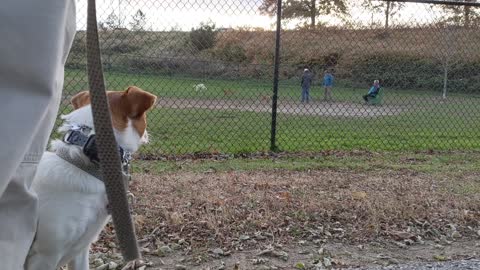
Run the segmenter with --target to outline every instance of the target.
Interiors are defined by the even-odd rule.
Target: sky
[[[223,1],[217,0],[181,0],[177,1],[171,0],[102,0],[97,3],[97,12],[99,17],[98,21],[104,21],[113,10],[118,15],[119,14],[127,20],[126,25],[130,21],[133,14],[140,9],[145,13],[148,22],[146,27],[150,27],[154,30],[170,30],[173,28],[180,30],[189,30],[193,27],[198,26],[201,22],[212,21],[216,23],[217,27],[244,27],[242,26],[255,27],[270,28],[274,20],[268,16],[260,15],[259,8],[261,4],[261,0],[227,0]],[[86,15],[86,0],[77,1],[77,25],[81,28],[85,25]]]
[[[275,18],[260,13],[259,8],[263,0],[167,0],[166,0],[99,0],[97,4],[98,22],[106,21],[109,14],[113,12],[123,18],[123,24],[128,27],[133,15],[139,9],[146,14],[147,30],[164,31],[173,30],[189,30],[193,27],[197,27],[201,22],[212,21],[220,28],[259,27],[266,29],[273,29],[275,25]],[[415,21],[426,22],[436,19],[440,16],[438,12],[434,12],[430,9],[430,5],[407,3],[402,11],[392,18],[392,23],[403,24]],[[352,20],[363,25],[382,24],[384,19],[382,12],[376,13],[360,8],[352,8],[351,13]],[[77,0],[77,28],[84,29],[86,24],[86,0]],[[318,21],[323,21],[335,26],[340,21],[330,17],[320,17]],[[285,28],[291,28],[299,24],[299,19],[283,23]]]

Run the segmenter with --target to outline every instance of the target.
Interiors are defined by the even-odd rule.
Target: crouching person
[[[379,80],[374,80],[373,86],[370,89],[367,94],[363,96],[363,100],[364,98],[365,102],[368,102],[370,100],[375,98],[378,94],[380,90],[380,87]]]

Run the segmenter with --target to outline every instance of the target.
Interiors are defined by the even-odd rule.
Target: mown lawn
[[[480,126],[476,121],[480,115],[478,109],[473,110],[476,118],[466,119],[456,114],[447,117],[436,108],[424,113],[410,113],[403,115],[369,119],[355,119],[328,117],[308,117],[280,116],[278,123],[278,146],[281,151],[297,152],[304,151],[316,151],[330,149],[352,150],[357,149],[384,150],[423,150],[434,149],[443,150],[466,149],[480,149]],[[178,154],[200,152],[246,153],[260,151],[267,151],[269,147],[270,129],[270,115],[265,113],[216,111],[201,109],[181,110],[177,109],[155,109],[149,116],[149,128],[151,136],[151,143],[144,148],[144,152],[164,154]]]
[[[332,149],[351,150],[358,149],[381,150],[471,150],[480,148],[480,107],[478,98],[461,95],[453,95],[445,101],[438,100],[438,93],[417,91],[405,91],[386,89],[385,105],[407,108],[396,115],[371,117],[305,116],[278,114],[277,141],[279,150],[293,152],[316,151]],[[260,151],[268,151],[270,143],[270,113],[233,110],[155,108],[149,115],[149,130],[152,141],[142,149],[143,153],[154,154],[181,154],[201,152],[218,153],[248,153]],[[271,93],[271,85],[268,81],[242,80],[233,81],[116,73],[106,72],[106,78],[109,89],[123,89],[129,85],[135,85],[157,94],[160,98],[217,99],[237,99],[247,102],[256,100]],[[66,70],[65,92],[66,96],[87,88],[84,71]],[[336,102],[360,103],[360,95],[366,90],[335,87]],[[293,82],[283,82],[280,86],[280,98],[294,100],[298,98],[299,91]],[[194,92],[193,85],[197,83],[204,83],[208,89],[201,93]],[[313,99],[319,99],[322,93],[320,87],[316,86],[312,91]]]
[[[107,87],[112,90],[121,90],[131,85],[135,85],[155,94],[161,97],[203,99],[212,99],[216,98],[229,99],[250,99],[257,100],[272,94],[272,81],[268,80],[244,79],[233,80],[171,76],[150,74],[110,72],[106,72],[105,76],[107,83]],[[430,91],[412,90],[401,90],[385,89],[385,100],[387,104],[401,104],[408,103],[413,99],[421,98],[422,103],[424,98],[440,97],[441,93],[435,93]],[[65,93],[76,93],[82,90],[88,89],[88,84],[85,70],[69,69],[65,73]],[[339,81],[333,90],[333,94],[336,101],[345,101],[361,103],[361,96],[368,91],[369,85],[360,88],[344,87],[345,83]],[[301,91],[299,81],[287,80],[289,81],[281,81],[279,87],[279,98],[296,100],[300,98]],[[311,91],[312,98],[317,100],[323,98],[323,89],[320,85],[321,82],[316,81]],[[197,92],[194,89],[194,85],[202,83],[207,86],[207,91]],[[472,97],[470,95],[454,93],[451,97]]]

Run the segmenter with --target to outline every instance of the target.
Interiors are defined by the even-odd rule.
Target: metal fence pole
[[[279,75],[280,55],[281,33],[281,26],[282,0],[277,0],[277,14],[276,37],[275,51],[274,66],[273,90],[272,105],[272,110],[271,133],[271,139],[270,150],[275,151],[278,149],[276,143],[276,136],[277,114],[278,87]]]

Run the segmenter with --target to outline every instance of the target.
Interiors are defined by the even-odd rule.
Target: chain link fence
[[[108,89],[121,91],[132,84],[159,96],[158,105],[150,112],[148,126],[151,142],[143,148],[143,154],[151,157],[200,153],[223,153],[232,154],[265,152],[271,149],[294,152],[318,151],[331,149],[406,150],[467,150],[480,148],[480,30],[480,8],[476,1],[464,1],[456,5],[374,1],[320,1],[284,0],[281,25],[278,76],[274,79],[276,0],[230,0],[226,1],[194,0],[173,1],[169,0],[134,1],[114,0],[99,2],[100,39]],[[71,96],[87,88],[85,39],[86,1],[77,1],[77,34],[66,66],[64,98],[61,114],[71,110],[68,101]],[[274,80],[278,80],[278,95],[276,111],[276,124],[272,126],[272,103]],[[272,127],[276,133],[275,144],[271,145]],[[379,87],[373,86],[376,79]]]

